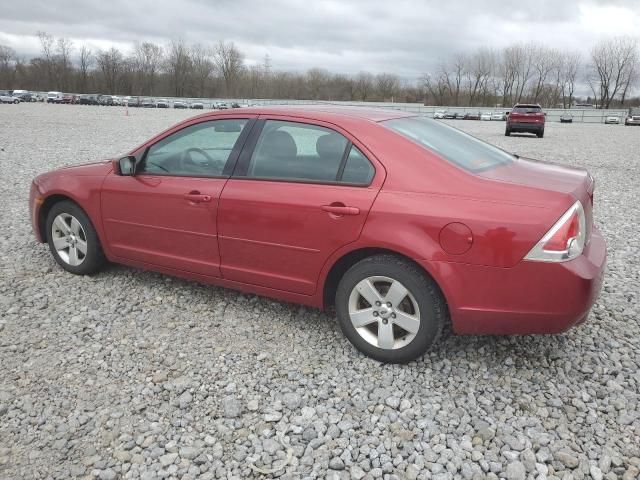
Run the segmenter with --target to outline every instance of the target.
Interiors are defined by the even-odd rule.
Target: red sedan
[[[587,171],[520,158],[434,120],[400,112],[359,108],[311,107],[303,108],[250,108],[215,112],[193,117],[157,135],[122,158],[48,172],[33,180],[30,197],[31,220],[38,241],[47,242],[56,261],[71,274],[94,274],[106,260],[321,308],[334,306],[344,334],[363,353],[385,362],[406,362],[423,354],[436,340],[448,320],[456,333],[491,334],[556,333],[583,322],[600,290],[606,256],[606,245],[592,218],[594,181]]]

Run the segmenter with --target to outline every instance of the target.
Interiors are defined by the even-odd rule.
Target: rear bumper
[[[544,123],[519,122],[515,122],[511,123],[508,123],[507,126],[512,132],[538,132],[544,130]]]
[[[503,268],[449,263],[438,266],[440,273],[446,275],[445,290],[454,331],[463,334],[548,334],[562,332],[585,321],[600,291],[606,262],[606,244],[599,230],[594,226],[591,238],[582,255],[568,262],[553,263],[522,261],[512,268]]]

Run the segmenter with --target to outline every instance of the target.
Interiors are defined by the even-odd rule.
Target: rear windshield
[[[497,166],[513,162],[516,157],[498,148],[484,142],[457,129],[432,119],[421,117],[408,117],[383,121],[382,124],[433,152],[450,162],[470,172],[477,172],[493,168]]]
[[[524,105],[526,106],[518,106],[514,107],[512,111],[515,113],[538,113],[542,112],[542,110],[540,106],[530,106]]]

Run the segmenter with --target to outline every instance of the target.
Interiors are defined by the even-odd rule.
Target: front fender
[[[38,193],[33,200],[32,209],[33,220],[38,230],[36,234],[42,241],[46,241],[46,235],[44,231],[44,226],[47,212],[58,199],[67,198],[78,204],[89,217],[98,235],[103,249],[108,256],[108,249],[101,219],[101,189],[106,175],[85,176],[67,175],[59,173],[55,175],[45,175],[37,178],[35,183]]]

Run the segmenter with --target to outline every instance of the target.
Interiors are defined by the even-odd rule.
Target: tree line
[[[282,71],[273,68],[268,54],[260,64],[246,62],[245,56],[232,41],[220,41],[214,44],[188,44],[182,40],[173,40],[165,45],[148,42],[137,42],[128,53],[117,49],[93,50],[84,45],[75,46],[67,37],[56,38],[45,32],[38,32],[41,54],[26,61],[8,46],[0,45],[0,89],[56,90],[77,93],[97,93],[126,95],[219,98],[260,98],[326,100],[416,102],[430,105],[477,106],[511,105],[517,102],[535,102],[547,107],[570,106],[576,101],[576,90],[588,88],[590,94],[581,100],[606,108],[640,104],[640,98],[631,96],[640,75],[640,57],[638,40],[630,37],[616,37],[603,40],[595,44],[586,59],[578,52],[564,51],[537,43],[516,43],[499,50],[482,47],[473,52],[457,54],[438,63],[436,68],[414,80],[403,79],[392,73],[373,74],[365,71],[352,75],[334,73],[322,68],[313,68],[305,72]]]

